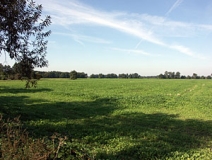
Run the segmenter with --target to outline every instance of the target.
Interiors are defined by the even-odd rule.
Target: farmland
[[[91,159],[194,159],[212,159],[212,80],[172,80],[150,79],[79,79],[75,80],[63,79],[43,79],[38,82],[38,88],[24,89],[24,82],[20,81],[0,81],[0,113],[6,118],[13,118],[21,115],[20,118],[31,137],[36,138],[48,137],[56,132],[70,137],[71,141],[66,147],[74,151],[78,155],[86,154]]]

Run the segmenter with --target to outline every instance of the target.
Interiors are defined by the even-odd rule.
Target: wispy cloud
[[[142,26],[142,22],[137,20],[131,19],[125,19],[125,13],[121,13],[115,12],[111,13],[99,11],[94,9],[90,7],[75,1],[69,2],[66,4],[60,1],[56,1],[52,0],[52,2],[47,1],[49,2],[47,3],[45,8],[47,11],[52,13],[53,20],[53,24],[56,24],[64,26],[76,24],[77,24],[99,25],[112,28],[117,30],[134,36],[145,40],[146,41],[156,44],[161,45],[163,45],[163,42],[155,36],[146,31],[149,29]]]
[[[114,29],[120,32],[122,32],[141,39],[141,41],[136,45],[136,49],[137,49],[142,41],[146,41],[150,43],[172,49],[189,56],[195,57],[196,53],[195,53],[190,49],[186,47],[179,46],[173,46],[168,42],[165,41],[164,36],[180,37],[181,36],[192,36],[196,34],[196,31],[202,29],[201,33],[206,31],[211,30],[212,26],[208,25],[187,23],[169,20],[167,17],[154,16],[146,14],[136,14],[120,12],[106,12],[98,10],[74,0],[68,1],[48,0],[50,1],[42,1],[42,4],[45,6],[44,8],[46,12],[50,12],[53,18],[53,24],[68,27],[72,25],[77,25],[81,24],[91,26],[102,26]],[[85,36],[83,35],[67,34],[82,45],[84,41],[90,41],[97,43],[111,43],[109,42],[95,37]],[[168,11],[165,15],[168,15],[181,4],[184,0],[177,0],[174,4]],[[148,55],[145,52],[139,51],[141,54]],[[137,52],[137,50],[130,50],[130,52]]]
[[[112,50],[119,51],[127,53],[131,53],[144,55],[147,56],[153,56],[153,55],[142,50],[131,49],[127,49],[115,48],[111,48]]]
[[[194,37],[201,34],[203,35],[207,32],[212,32],[212,25],[206,24],[198,24],[185,22],[177,21],[170,20],[170,19],[166,17],[147,15],[149,14],[143,14],[139,16],[144,25],[145,23],[145,27],[150,27],[149,32],[155,32],[153,33],[159,36],[165,37],[169,36],[170,37]]]
[[[174,4],[168,11],[166,14],[167,17],[174,9],[175,9],[184,1],[182,0],[177,0]]]
[[[190,48],[180,45],[173,45],[169,46],[170,48],[176,50],[189,56],[201,59],[205,59],[205,57],[199,55],[193,52]]]
[[[212,32],[212,25],[207,25],[203,24],[201,25],[200,25],[195,26],[201,30],[204,30]]]
[[[170,46],[170,48],[175,49],[185,54],[190,56],[194,56],[194,53],[188,48],[181,45],[174,45]]]
[[[145,14],[145,15],[142,16],[144,20],[149,21],[156,26],[159,26],[157,25],[161,26],[162,24],[162,27],[165,23],[165,21],[166,19],[162,17],[154,16],[150,16]],[[166,12],[165,16],[168,17],[168,16],[176,7],[180,5],[180,2],[181,4],[183,0],[177,0],[171,8]],[[142,42],[144,40],[140,40],[135,47],[136,50]],[[153,28],[154,28],[156,27],[151,27],[149,30],[149,32],[153,30]]]
[[[83,45],[85,44],[83,43],[84,41],[89,42],[96,43],[109,44],[112,42],[110,41],[109,41],[96,37],[87,36],[78,34],[72,34],[61,32],[53,32],[53,34],[61,35],[63,36],[67,36],[72,38],[77,42]]]

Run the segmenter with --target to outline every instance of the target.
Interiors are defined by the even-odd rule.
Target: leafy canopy
[[[70,72],[70,79],[73,80],[77,79],[77,72],[74,70]]]
[[[46,16],[43,20],[41,17],[42,9],[42,5],[38,5],[32,0],[1,0],[0,3],[0,56],[3,52],[8,53],[11,59],[15,59],[16,61],[24,63],[26,67],[43,67],[48,66],[48,61],[46,60],[47,46],[48,41],[44,39],[51,34],[51,31],[45,31],[43,30],[51,24],[51,16]],[[29,73],[26,75],[30,75]]]

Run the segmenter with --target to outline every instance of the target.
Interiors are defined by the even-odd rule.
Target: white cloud
[[[212,27],[211,25],[194,24],[170,20],[166,17],[154,16],[146,14],[130,14],[122,12],[106,12],[98,10],[74,0],[68,1],[49,0],[47,1],[42,1],[42,3],[46,12],[51,13],[53,20],[53,24],[68,27],[72,25],[84,24],[85,25],[97,25],[107,27],[126,33],[130,35],[151,43],[176,50],[186,55],[194,57],[198,57],[195,53],[188,48],[180,45],[173,46],[169,44],[171,42],[165,42],[164,38],[167,36],[174,37],[191,37],[195,35],[197,30],[200,30],[199,34],[206,32],[211,31]],[[83,45],[83,41],[92,41],[96,43],[110,43],[107,41],[93,37],[79,35],[69,34],[71,37]],[[169,10],[166,15],[170,14],[177,7],[184,1],[182,0],[177,0],[173,6]],[[136,50],[137,48],[140,42],[136,45]],[[135,50],[131,50],[131,52],[135,52]],[[144,54],[146,52],[140,52]]]

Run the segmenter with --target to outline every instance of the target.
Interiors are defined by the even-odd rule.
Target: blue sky
[[[43,5],[43,15],[50,15],[52,18],[52,25],[48,28],[53,31],[49,38],[47,58],[49,62],[48,68],[36,69],[46,71],[70,71],[74,70],[90,74],[95,73],[101,73],[105,74],[110,73],[138,73],[145,76],[152,75],[157,75],[166,71],[179,71],[184,75],[191,75],[196,72],[199,75],[210,75],[212,72],[212,0],[35,0],[35,2]],[[4,61],[4,56],[1,56],[1,61]],[[11,63],[9,59],[7,63]]]

